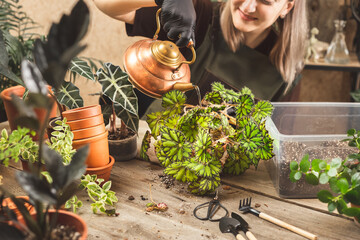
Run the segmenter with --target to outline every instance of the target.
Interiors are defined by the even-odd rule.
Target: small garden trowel
[[[226,217],[222,217],[224,218],[221,218],[219,223],[219,227],[222,233],[230,233],[230,232],[235,236],[237,240],[246,240],[242,235],[238,233],[237,228],[239,228],[241,224],[240,223],[239,221],[233,218]]]
[[[243,231],[249,240],[257,240],[256,238],[249,230],[250,227],[249,226],[245,219],[244,219],[239,215],[234,212],[232,212],[231,217],[239,221],[240,223],[239,229]]]

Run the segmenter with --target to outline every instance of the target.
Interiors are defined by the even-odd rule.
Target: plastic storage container
[[[274,158],[266,162],[266,166],[276,189],[280,197],[289,198],[312,198],[316,197],[318,191],[327,187],[327,185],[322,185],[314,186],[306,183],[304,177],[296,183],[292,183],[289,178],[290,170],[289,165],[291,161],[296,161],[300,162],[305,154],[309,154],[309,159],[331,159],[335,157],[345,158],[350,153],[356,152],[356,149],[347,146],[347,142],[339,142],[347,137],[346,133],[348,129],[354,128],[360,130],[360,103],[300,102],[283,102],[279,103],[272,103],[274,106],[273,116],[266,121],[266,127],[270,135],[274,140]]]

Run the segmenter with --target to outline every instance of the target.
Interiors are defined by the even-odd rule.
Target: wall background
[[[88,32],[83,41],[83,43],[87,44],[87,48],[79,55],[82,56],[91,57],[123,67],[122,57],[127,47],[132,45],[136,41],[140,40],[142,38],[131,38],[126,35],[124,23],[111,18],[106,15],[96,8],[92,0],[84,0],[90,11],[90,22]],[[47,34],[53,22],[58,22],[64,13],[69,14],[76,1],[77,0],[20,0],[20,4],[23,5],[24,10],[33,20],[41,25],[41,29],[38,29],[38,33],[43,34]],[[76,85],[80,88],[81,94],[84,99],[84,105],[97,104],[98,97],[92,97],[88,95],[96,92],[101,89],[100,84],[79,77],[76,81]]]
[[[128,37],[125,32],[125,27],[123,23],[109,17],[96,8],[91,0],[85,0],[90,10],[90,28],[83,42],[89,46],[79,55],[99,59],[105,62],[110,62],[116,65],[123,66],[122,57],[127,47],[131,46],[134,42],[140,40],[141,38]],[[351,78],[349,73],[333,71],[304,70],[301,83],[300,101],[350,101],[349,91],[351,90],[352,83]],[[25,12],[35,21],[41,25],[41,27],[38,32],[43,35],[48,32],[52,22],[57,22],[63,13],[69,13],[76,1],[72,0],[20,0]],[[341,5],[350,0],[308,0],[310,27],[315,27],[319,28],[320,32],[318,36],[319,40],[330,42],[334,34],[333,20],[342,13]],[[100,85],[84,79],[79,78],[76,84],[80,89],[86,105],[97,103],[97,97],[92,97],[87,94],[96,92],[100,89]],[[356,26],[355,20],[351,20],[347,22],[346,31],[346,36],[348,48],[351,49]],[[346,11],[347,17],[351,16],[350,11]]]

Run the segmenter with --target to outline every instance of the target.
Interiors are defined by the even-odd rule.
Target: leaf
[[[147,152],[150,147],[151,140],[151,136],[150,131],[147,130],[144,137],[142,141],[142,144],[140,150],[140,158],[146,161],[150,161],[150,159],[148,155],[147,156]]]
[[[114,103],[120,104],[122,108],[131,113],[138,116],[138,101],[134,91],[132,85],[128,79],[128,75],[124,72],[122,70],[119,66],[115,66],[110,63],[105,63],[103,68],[99,69],[96,74],[99,82],[102,86],[102,93],[108,97]]]
[[[24,60],[21,64],[21,70],[22,80],[23,80],[26,87],[29,91],[30,92],[34,93],[38,93],[46,96],[48,93],[48,89],[46,84],[40,71],[35,64],[31,63],[30,61]]]
[[[195,155],[199,162],[206,163],[208,163],[212,158],[211,152],[212,154],[211,143],[212,145],[211,136],[203,129],[201,129],[198,134],[195,141],[194,145]]]
[[[304,159],[300,162],[300,171],[304,173],[308,172],[310,168],[311,163],[308,161],[310,160]]]
[[[12,102],[15,106],[19,114],[19,115],[15,121],[16,124],[20,126],[29,128],[35,130],[39,130],[40,125],[35,112],[32,107],[27,106],[23,100],[18,97],[14,95],[11,96]]]
[[[251,113],[254,105],[254,102],[251,96],[249,95],[242,95],[239,100],[239,104],[236,108],[236,118],[239,119],[245,116],[246,116]]]
[[[162,98],[162,107],[167,109],[174,113],[174,114],[178,114],[181,113],[184,103],[185,105],[186,99],[186,95],[182,92],[178,90],[173,90],[164,94]]]
[[[296,161],[292,161],[291,163],[290,161],[290,167],[291,171],[297,171],[299,167],[298,163]]]
[[[213,104],[221,104],[223,100],[221,97],[219,92],[209,92],[208,94],[207,92],[204,98],[207,101]]]
[[[76,152],[73,156],[71,161],[69,165],[66,166],[67,177],[66,181],[65,186],[69,184],[75,180],[80,179],[83,174],[84,174],[86,170],[86,166],[85,162],[87,158],[89,151],[89,147],[90,146],[86,145],[77,150]]]
[[[264,101],[262,100],[258,102],[254,107],[252,115],[254,117],[255,121],[259,123],[265,118],[271,115],[274,109],[273,105],[268,101]]]
[[[179,131],[165,127],[161,127],[160,129],[161,135],[161,147],[164,152],[169,159],[173,162],[177,161],[181,161],[187,158],[189,158],[192,151],[192,146],[186,140],[184,135]]]
[[[73,83],[64,81],[58,91],[55,91],[55,95],[57,99],[60,104],[64,105],[70,109],[78,108],[83,107],[83,100],[80,94],[79,88],[74,85]]]
[[[37,201],[40,201],[44,203],[52,204],[56,204],[57,199],[49,185],[46,180],[42,179],[40,179],[30,173],[26,172],[17,172],[16,178],[19,183],[19,184],[24,190],[24,191],[28,193],[30,197],[31,198]]]
[[[328,175],[325,173],[321,173],[319,177],[319,182],[320,184],[324,184],[328,183],[329,179],[330,179]]]
[[[163,124],[164,119],[162,117],[162,112],[154,112],[147,115],[147,119],[146,122],[147,122],[149,127],[151,131],[151,135],[155,138],[156,138],[159,136],[160,132],[160,128]]]
[[[70,68],[69,66],[70,71],[75,72],[80,75],[88,79],[95,81],[95,78],[91,68],[88,64],[87,61],[81,59],[77,57],[74,57],[70,63]]]
[[[305,178],[306,182],[308,182],[310,184],[314,185],[318,185],[319,181],[319,179],[312,173],[308,173],[310,174],[306,174]]]
[[[336,186],[337,184],[337,186],[340,190],[342,194],[346,193],[346,192],[349,188],[349,184],[347,180],[348,179],[342,178],[338,180]]]
[[[134,114],[125,109],[119,104],[115,103],[114,105],[116,116],[122,120],[125,124],[125,125],[136,133],[137,133],[139,126],[139,118],[137,114]]]
[[[239,134],[237,139],[241,146],[247,150],[245,151],[247,151],[251,152],[256,150],[262,145],[263,139],[262,133],[258,127],[254,122],[249,122],[249,124],[244,127],[244,131],[243,131]]]
[[[54,150],[50,149],[46,144],[43,144],[42,152],[43,158],[45,162],[45,166],[51,177],[53,181],[52,186],[57,190],[61,189],[65,186],[66,182],[66,177],[67,173],[64,164],[63,166],[62,156]]]
[[[329,203],[333,198],[333,196],[329,191],[325,190],[320,190],[317,195],[318,199],[322,202],[325,203]]]
[[[343,214],[344,214],[351,217],[356,217],[360,216],[360,208],[353,207],[349,208],[343,209]]]

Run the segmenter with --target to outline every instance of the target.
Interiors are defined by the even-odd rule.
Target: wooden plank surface
[[[90,207],[91,203],[85,192],[81,191],[78,196],[85,203],[78,213],[87,223],[89,230],[88,240],[107,239],[175,239],[188,240],[199,239],[234,239],[233,235],[220,233],[218,222],[200,221],[193,216],[193,209],[198,205],[210,200],[212,198],[191,195],[187,192],[186,185],[176,182],[174,186],[167,188],[161,180],[163,169],[155,162],[146,162],[135,159],[127,162],[115,162],[110,179],[113,183],[112,190],[116,191],[119,201],[116,206],[119,217],[108,217],[101,214],[92,214]],[[239,200],[251,196],[253,200],[252,206],[258,205],[256,209],[317,235],[321,239],[359,239],[360,229],[354,223],[352,219],[327,213],[326,207],[316,199],[283,199],[279,198],[272,184],[264,166],[260,164],[258,170],[250,169],[244,174],[240,176],[225,176],[219,191],[219,200],[230,212],[234,211],[242,215],[248,222],[254,235],[259,239],[306,239],[298,235],[252,215],[239,213],[238,208]],[[0,165],[0,174],[4,176],[3,182],[5,187],[18,195],[24,194],[15,181],[15,173],[20,167],[16,165],[8,168]],[[145,212],[146,204],[152,199],[156,202],[165,202],[169,208],[166,212]],[[146,125],[142,122],[139,136],[141,141]],[[229,189],[224,189],[224,185],[230,185]],[[135,200],[129,200],[129,196],[133,196]]]

